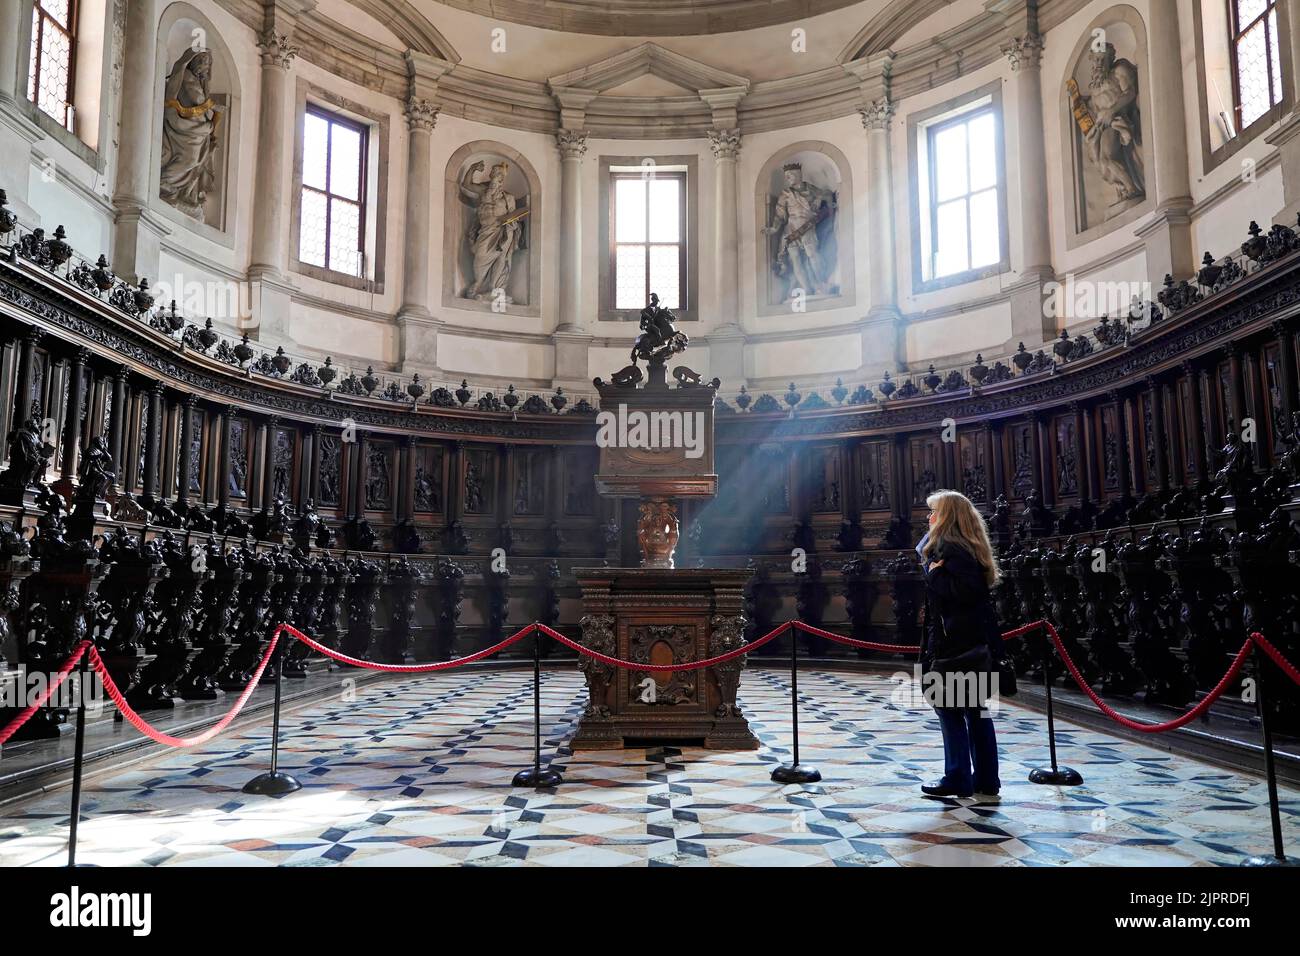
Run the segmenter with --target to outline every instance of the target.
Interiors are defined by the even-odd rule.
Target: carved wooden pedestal
[[[576,569],[575,573],[583,594],[582,643],[594,650],[626,660],[655,664],[694,661],[716,656],[743,645],[742,593],[752,571],[741,569]],[[736,704],[736,695],[745,660],[743,656],[715,667],[699,670],[654,673],[620,669],[582,655],[579,663],[587,681],[590,699],[572,743],[574,749],[621,749],[630,741],[701,741],[706,748],[724,750],[757,749],[758,742]]]

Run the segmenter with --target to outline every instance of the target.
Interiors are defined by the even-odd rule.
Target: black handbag
[[[1014,665],[1009,655],[1004,654],[996,663],[996,670],[998,677],[998,696],[1006,698],[1015,696],[1017,692],[1017,677]]]

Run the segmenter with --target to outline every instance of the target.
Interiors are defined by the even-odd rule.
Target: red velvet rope
[[[593,650],[575,642],[558,632],[542,624],[535,625],[537,629],[573,650],[604,663],[620,668],[645,672],[672,672],[697,670],[721,664],[753,651],[774,639],[792,626],[792,622],[785,622],[765,635],[724,654],[697,661],[677,663],[669,665],[659,665],[622,660]]]
[[[20,711],[0,732],[0,745],[6,743],[50,698],[59,688],[91,644],[88,639],[80,643],[47,686],[36,702]]]
[[[1178,728],[1201,716],[1226,690],[1237,676],[1254,646],[1254,635],[1246,639],[1227,672],[1214,688],[1195,707],[1178,717],[1166,722],[1151,724],[1134,721],[1117,712],[1104,701],[1085,680],[1070,656],[1053,625],[1049,621],[1044,623],[1052,640],[1075,681],[1105,715],[1128,729],[1144,733],[1158,733]]]
[[[761,637],[724,654],[698,661],[661,665],[622,660],[585,647],[548,626],[538,623],[530,624],[498,644],[453,661],[413,665],[391,665],[357,659],[330,649],[288,624],[278,624],[254,674],[231,710],[214,726],[194,737],[178,737],[156,730],[131,707],[111,677],[98,651],[90,641],[83,641],[73,651],[35,703],[25,708],[0,731],[0,745],[8,741],[40,708],[44,706],[87,652],[109,695],[127,721],[149,738],[172,747],[191,747],[211,740],[227,727],[241,711],[264,674],[281,634],[286,632],[315,651],[341,663],[380,671],[414,674],[447,670],[487,658],[514,644],[535,631],[543,633],[575,651],[609,665],[630,670],[659,673],[697,670],[720,665],[753,651],[775,639],[791,627],[845,645],[892,653],[919,653],[919,647],[857,640],[797,621],[787,621]],[[1150,724],[1133,721],[1111,708],[1089,685],[1070,656],[1052,622],[1042,619],[1003,633],[1002,638],[1008,641],[1041,627],[1045,628],[1075,682],[1104,714],[1129,729],[1145,733],[1163,732],[1181,727],[1205,713],[1235,680],[1253,648],[1257,645],[1295,683],[1300,686],[1300,671],[1258,631],[1251,632],[1221,680],[1195,707],[1179,717],[1162,723]]]
[[[514,644],[541,626],[536,624],[530,624],[498,644],[464,657],[448,661],[424,664],[398,665],[380,663],[354,658],[336,651],[317,642],[288,624],[281,624],[277,630],[277,634],[282,630],[287,632],[312,649],[336,661],[361,668],[388,672],[414,674],[441,671],[458,667],[488,657]]]
[[[813,635],[824,638],[843,645],[860,648],[892,653],[918,654],[921,647],[914,645],[903,645],[887,644],[860,640],[837,634],[796,620],[792,622],[795,627]]]
[[[126,720],[144,735],[157,742],[173,747],[189,747],[204,743],[214,738],[230,724],[243,708],[262,676],[270,660],[284,626],[276,628],[253,676],[230,711],[217,723],[202,733],[191,737],[177,737],[157,730],[141,717],[127,702],[124,696],[113,680],[97,649],[92,647],[90,652],[92,664],[99,673],[107,692]]]

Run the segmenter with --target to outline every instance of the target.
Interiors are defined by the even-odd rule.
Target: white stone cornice
[[[586,125],[586,110],[591,101],[598,95],[596,91],[548,83],[548,89],[558,104],[560,113],[560,125],[562,129],[575,130],[580,129]]]
[[[563,159],[582,159],[587,150],[588,131],[584,129],[572,129],[562,128],[556,132],[557,147]]]
[[[1042,34],[1029,33],[1019,37],[1014,37],[1002,45],[1001,51],[1007,58],[1014,73],[1023,70],[1031,70],[1039,68],[1045,43]]]
[[[749,88],[748,79],[664,48],[653,42],[648,42],[550,79],[548,84],[552,89],[570,87],[600,92],[617,86],[648,73],[694,92],[735,87]]]
[[[741,147],[741,137],[740,130],[736,128],[717,128],[708,131],[710,145],[716,159],[721,160],[737,160]]]
[[[737,127],[739,123],[738,108],[749,89],[749,83],[741,85],[699,91],[700,98],[709,106],[715,128],[725,129]]]

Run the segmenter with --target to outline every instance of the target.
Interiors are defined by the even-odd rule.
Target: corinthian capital
[[[584,156],[587,149],[588,130],[582,129],[572,129],[562,128],[556,133],[557,146],[564,159],[580,159]]]
[[[711,148],[716,158],[720,160],[725,159],[734,160],[738,157],[741,147],[741,135],[739,129],[710,129],[708,133]]]
[[[434,128],[439,110],[439,106],[423,98],[412,96],[406,100],[404,112],[410,130],[430,131]]]
[[[258,46],[261,51],[261,61],[263,66],[278,66],[283,69],[289,69],[298,52],[298,48],[290,43],[290,36],[286,33],[278,33],[271,29],[263,30],[259,38]]]
[[[869,131],[877,131],[886,130],[894,113],[894,103],[886,97],[873,100],[870,104],[858,108],[864,128]]]
[[[1023,69],[1035,69],[1040,66],[1042,53],[1044,46],[1044,39],[1042,35],[1035,33],[1028,33],[1021,37],[1013,38],[1002,46],[1002,53],[1008,58],[1013,72],[1017,72]]]

